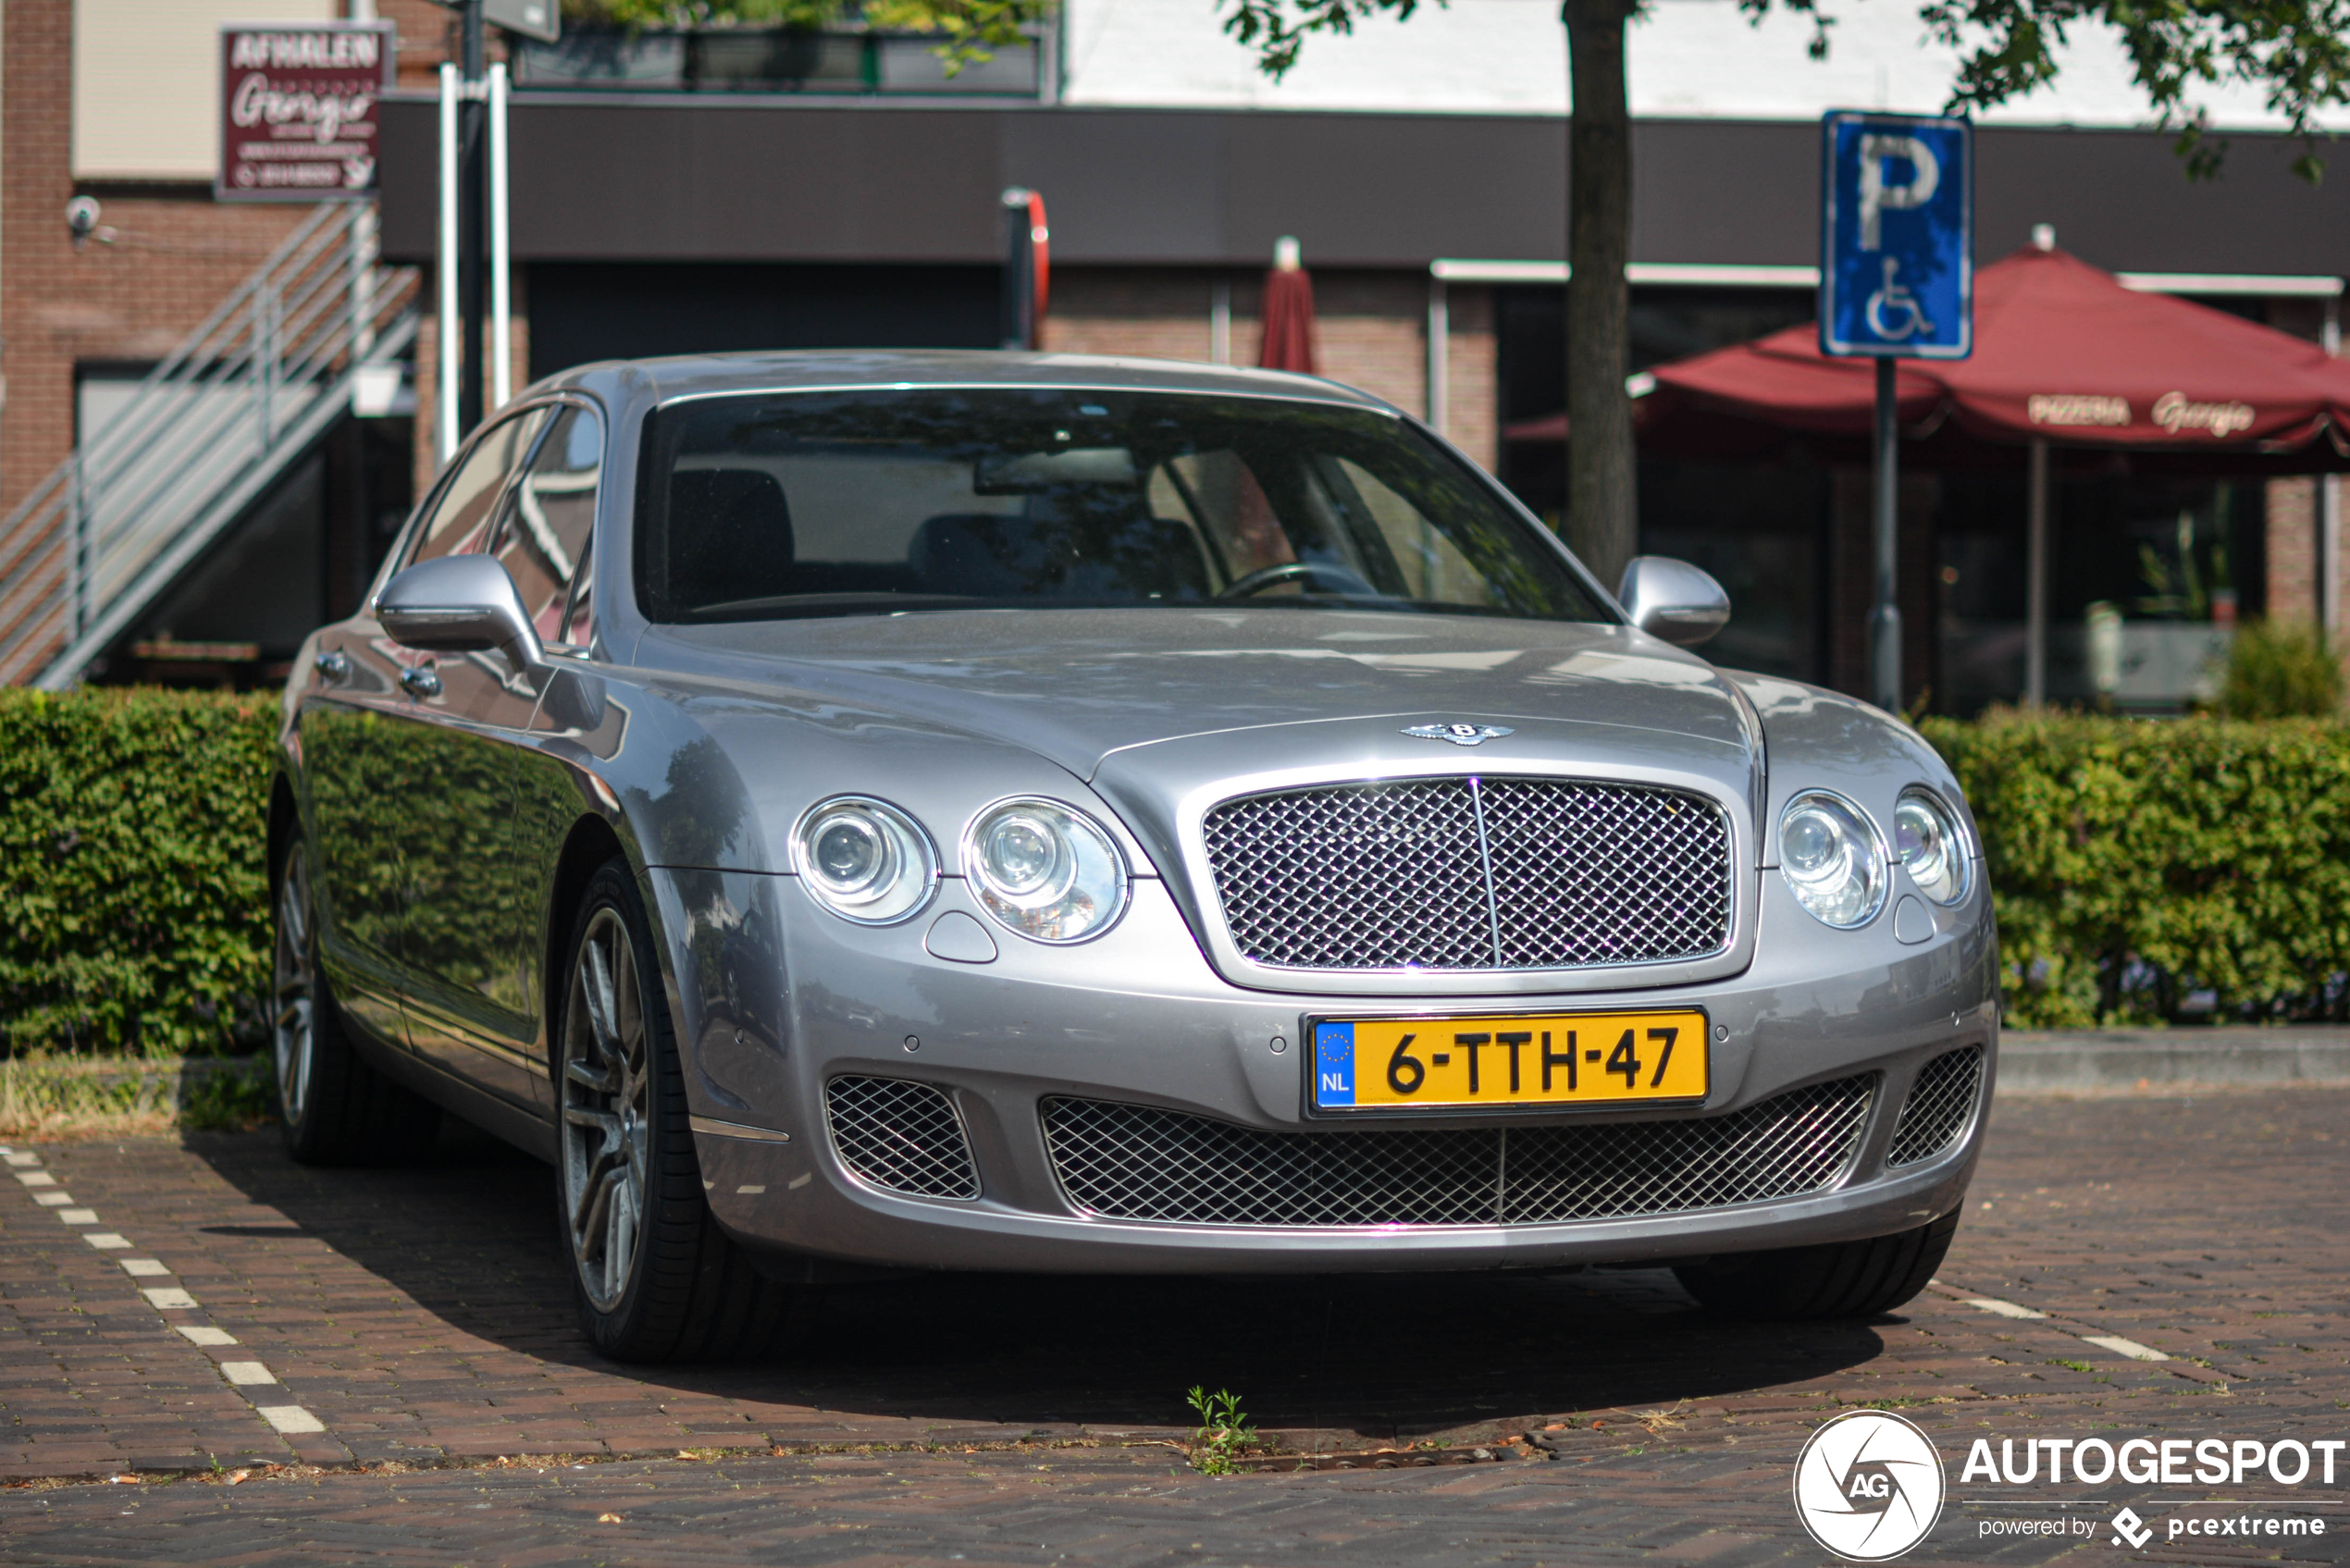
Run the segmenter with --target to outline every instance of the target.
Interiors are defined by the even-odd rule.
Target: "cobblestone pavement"
[[[1934,1288],[1903,1313],[1864,1325],[1758,1328],[1703,1316],[1662,1271],[1262,1281],[944,1278],[832,1290],[803,1312],[794,1351],[763,1366],[644,1370],[598,1361],[574,1330],[544,1169],[484,1141],[457,1136],[419,1168],[353,1173],[292,1167],[270,1133],[17,1149],[0,1219],[0,1562],[1822,1562],[1789,1505],[1791,1463],[1814,1426],[1845,1407],[1897,1408],[1923,1426],[1945,1455],[1951,1496],[1933,1537],[1904,1561],[2350,1562],[2350,1458],[2293,1488],[2254,1471],[2241,1485],[2009,1485],[1960,1475],[1973,1438],[2350,1438],[2350,1091],[2002,1102],[1959,1241]],[[1184,1389],[1231,1387],[1283,1448],[1355,1468],[1200,1477],[1160,1442],[1182,1435]],[[2171,1520],[2322,1517],[2323,1537],[2169,1537]],[[2125,1502],[2157,1528],[2143,1552],[2114,1546],[2108,1522]],[[2067,1520],[2072,1537],[1986,1536],[1995,1522]]]

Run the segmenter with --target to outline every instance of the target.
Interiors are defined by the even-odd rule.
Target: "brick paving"
[[[1819,1561],[1787,1502],[1791,1461],[1812,1428],[1841,1407],[1899,1407],[1942,1446],[1954,1500],[1911,1562],[2139,1556],[2177,1562],[2350,1561],[2350,1453],[2331,1487],[2007,1488],[2004,1502],[1958,1478],[1973,1437],[2350,1438],[2350,1091],[2002,1102],[1960,1237],[1934,1290],[1900,1315],[1866,1325],[1762,1328],[1705,1318],[1662,1271],[1328,1280],[1154,1281],[944,1277],[833,1290],[803,1311],[784,1355],[747,1368],[627,1369],[597,1360],[573,1329],[544,1170],[483,1140],[451,1138],[427,1165],[397,1172],[302,1171],[265,1134],[38,1148],[43,1168],[133,1250],[101,1253],[25,1191],[0,1195],[0,1562],[663,1562],[851,1563],[909,1561],[996,1562]],[[1198,1477],[1150,1440],[1179,1436],[1192,1383],[1233,1387],[1288,1450],[1352,1455],[1353,1471]],[[2141,1554],[2115,1549],[2101,1523],[2125,1501],[2148,1519],[2192,1512],[2185,1497],[2288,1502],[2329,1520],[2329,1536],[2290,1542],[2155,1541]],[[2018,1514],[2017,1497],[2095,1500],[2098,1534],[2083,1541],[1981,1539],[1981,1520]],[[158,1258],[201,1307],[156,1313],[115,1258]],[[1423,1442],[1532,1456],[1423,1466],[1367,1452]],[[254,1413],[261,1395],[299,1402],[326,1431],[280,1437]],[[230,1389],[214,1363],[246,1356],[266,1364],[283,1391]],[[191,1345],[166,1320],[217,1325],[235,1349]],[[151,1478],[137,1486],[39,1481],[128,1472]],[[2145,1362],[2084,1336],[2149,1346],[2173,1359]],[[1981,1298],[2047,1316],[2005,1317],[1967,1303]],[[363,1472],[256,1469],[302,1461]]]

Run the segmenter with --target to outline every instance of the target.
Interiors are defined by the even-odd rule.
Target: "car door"
[[[434,821],[442,853],[416,875],[406,951],[412,1041],[418,1054],[516,1104],[537,1106],[545,1099],[544,1068],[538,1043],[537,953],[540,913],[517,808],[530,758],[528,733],[545,675],[499,650],[441,657],[436,668],[441,689],[418,699],[418,717],[429,732],[435,778],[419,813]],[[527,453],[498,503],[484,547],[509,573],[541,638],[558,656],[575,568],[588,548],[601,455],[601,419],[586,401],[559,401],[547,405],[528,437]]]
[[[428,786],[427,736],[414,721],[416,697],[435,661],[390,640],[369,608],[321,633],[315,651],[317,678],[305,694],[299,722],[316,861],[322,966],[345,1013],[379,1042],[402,1049],[410,1043],[400,999],[407,987],[403,945],[416,869],[438,852],[410,806]],[[402,541],[392,567],[482,545],[495,507],[520,455],[517,446],[536,426],[536,413],[525,419],[502,421],[481,433],[450,466]]]

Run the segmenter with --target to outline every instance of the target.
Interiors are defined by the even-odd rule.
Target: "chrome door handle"
[[[328,682],[340,682],[347,678],[351,672],[351,664],[347,655],[338,649],[318,653],[314,660],[314,666],[317,673]]]
[[[436,670],[428,666],[414,666],[403,669],[398,679],[401,686],[412,696],[420,698],[428,698],[439,696],[443,687]]]

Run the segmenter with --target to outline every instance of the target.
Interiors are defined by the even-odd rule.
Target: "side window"
[[[578,613],[567,627],[564,617],[572,586],[588,551],[596,509],[602,444],[602,421],[591,408],[567,404],[555,410],[551,426],[512,492],[496,554],[515,583],[543,642],[585,643],[589,637]]]
[[[1268,498],[1246,463],[1235,452],[1227,451],[1181,455],[1168,462],[1163,471],[1168,484],[1180,492],[1229,578],[1236,579],[1261,568],[1295,560],[1295,554]]]
[[[426,521],[407,564],[455,553],[478,552],[486,548],[492,510],[506,479],[547,411],[537,408],[491,426],[461,461],[434,503],[434,512]]]

